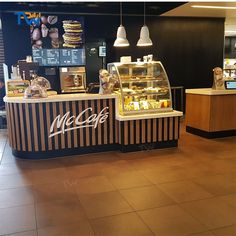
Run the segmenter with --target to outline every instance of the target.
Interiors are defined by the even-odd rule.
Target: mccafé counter
[[[81,94],[64,94],[62,95],[54,95],[47,98],[33,99],[26,99],[17,97],[4,97],[6,103],[9,141],[13,153],[16,157],[28,159],[40,159],[70,155],[75,155],[120,149],[122,151],[144,150],[158,148],[175,147],[178,145],[179,131],[179,122],[182,112],[175,111],[162,113],[152,113],[143,115],[129,116],[122,116],[118,114],[117,95]]]

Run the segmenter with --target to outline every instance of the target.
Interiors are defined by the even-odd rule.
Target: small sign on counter
[[[23,96],[25,91],[28,87],[30,83],[28,80],[10,80],[8,81],[7,82],[7,89],[6,94],[8,97],[12,97]]]

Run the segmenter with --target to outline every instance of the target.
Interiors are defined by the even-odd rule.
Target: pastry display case
[[[141,113],[160,112],[173,111],[172,107],[171,92],[168,77],[164,68],[161,62],[157,61],[153,61],[151,62],[143,62],[119,63],[112,63],[108,64],[108,70],[110,74],[112,74],[116,81],[115,93],[119,94],[119,113],[122,115],[128,115]]]

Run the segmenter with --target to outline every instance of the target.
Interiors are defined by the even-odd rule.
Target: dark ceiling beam
[[[119,2],[68,2],[62,3],[64,2],[12,2],[0,2],[0,12],[11,12],[9,13],[20,11],[26,11],[47,13],[68,14],[94,15],[119,15],[120,7]],[[146,16],[157,16],[163,14],[163,13],[181,5],[185,3],[182,2],[146,2]],[[123,2],[123,15],[128,16],[143,16],[143,2]]]

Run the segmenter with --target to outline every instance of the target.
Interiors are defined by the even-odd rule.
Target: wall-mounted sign
[[[98,113],[100,114],[93,113],[92,115],[93,110],[92,107],[88,107],[79,114],[78,116],[70,115],[70,111],[66,112],[63,116],[59,115],[55,118],[51,124],[49,134],[50,132],[49,138],[60,134],[64,134],[69,131],[77,129],[86,128],[92,128],[96,129],[98,125],[103,123],[107,120],[109,113],[108,111],[109,107],[105,107]],[[88,118],[84,120],[82,120],[84,114],[85,115],[87,114]],[[72,127],[70,126],[73,125]]]
[[[99,46],[99,57],[106,57],[106,46]]]
[[[21,20],[24,20],[27,25],[31,26],[33,25],[38,26],[40,25],[40,21],[41,13],[25,12],[15,12],[15,15],[17,15],[17,24],[20,25],[21,25]]]
[[[84,48],[84,21],[83,17],[74,16],[52,15],[42,15],[38,18],[36,18],[38,24],[30,24],[30,31],[31,43],[32,49],[36,49],[67,48],[69,49]]]
[[[38,62],[40,66],[78,66],[85,65],[85,49],[33,49],[32,52],[33,60],[34,62]]]
[[[34,62],[39,62],[39,66],[76,66],[85,65],[84,27],[84,21],[83,17],[73,16],[66,16],[58,15],[42,15],[36,20],[39,20],[39,25],[34,24],[30,25],[30,36],[31,40],[32,52]]]

